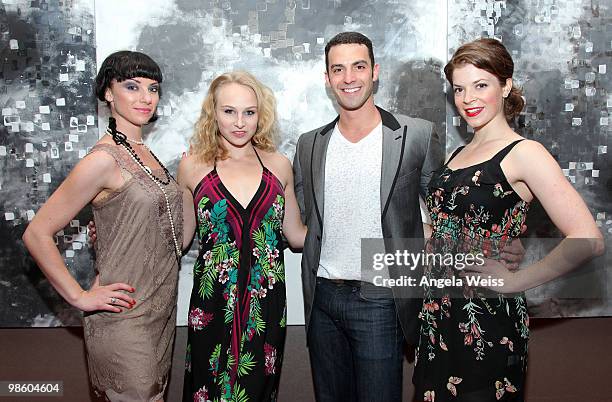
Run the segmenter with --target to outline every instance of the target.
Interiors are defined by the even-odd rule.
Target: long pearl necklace
[[[137,141],[129,139],[125,135],[109,125],[107,132],[110,136],[111,135],[116,144],[123,145],[130,154],[135,161],[148,172],[155,182],[160,184],[167,185],[170,183],[172,177],[169,172],[166,168],[152,151],[142,141]],[[163,170],[165,174],[165,181],[153,175],[151,169],[144,164],[136,152],[129,143],[130,142],[144,146]]]
[[[129,140],[124,134],[116,130],[116,126],[109,124],[108,133],[112,136],[114,141],[119,145],[121,145],[126,149],[133,160],[160,189],[165,199],[166,209],[171,228],[173,242],[176,254],[177,261],[179,261],[182,253],[178,243],[174,221],[172,215],[168,196],[165,189],[162,185],[167,185],[172,177],[166,168],[149,148],[145,146],[150,153],[162,168],[166,175],[167,183],[161,180],[152,174],[151,170],[142,162],[134,150],[127,141],[131,141],[137,144],[140,143],[133,140]]]
[[[166,205],[166,209],[171,228],[172,236],[176,254],[177,256],[177,260],[180,259],[181,253],[181,249],[178,244],[175,227],[172,216],[170,206],[169,199],[165,189],[159,181],[150,171],[150,169],[147,169],[146,166],[141,163],[139,163],[140,161],[134,157],[134,156],[130,151],[130,155],[132,158],[158,187],[161,191],[164,197]],[[152,155],[154,154],[149,150]]]
[[[148,148],[145,144],[144,141],[140,140],[142,141],[133,140],[128,138],[126,138],[126,142],[127,141],[136,145],[142,145]]]

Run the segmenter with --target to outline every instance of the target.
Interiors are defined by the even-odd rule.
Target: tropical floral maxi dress
[[[416,387],[416,400],[432,402],[454,401],[458,402],[523,401],[529,322],[524,295],[504,295],[466,283],[465,279],[458,283],[458,265],[437,262],[426,266],[424,275],[430,279],[446,279],[449,286],[438,287],[429,282],[430,286],[425,286],[423,306],[419,316],[421,323],[413,381]],[[461,151],[460,147],[439,171],[435,172],[430,183],[426,203],[432,219],[433,231],[432,238],[428,245],[428,252],[447,253],[457,256],[481,253],[486,258],[498,258],[504,246],[522,233],[529,205],[510,186],[500,166],[502,160],[520,140],[508,145],[488,161],[464,168],[452,170],[446,165]]]
[[[282,238],[282,224],[284,213],[284,190],[278,179],[262,163],[263,170],[260,186],[246,208],[237,201],[223,184],[215,169],[202,179],[193,194],[197,219],[197,233],[200,245],[199,254],[194,267],[194,281],[188,317],[188,336],[183,401],[276,401],[286,332],[286,301]]]

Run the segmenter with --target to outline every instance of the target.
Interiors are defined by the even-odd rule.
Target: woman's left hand
[[[521,240],[518,238],[516,238],[506,245],[500,255],[500,260],[508,269],[512,271],[516,271],[519,267],[525,257],[526,251],[522,244]],[[524,224],[523,226],[525,228],[527,227]],[[524,229],[521,231],[523,232],[526,230]]]
[[[467,266],[459,275],[466,283],[469,277],[471,283],[479,287],[487,288],[496,292],[505,294],[510,293],[516,293],[524,291],[520,281],[521,275],[521,271],[511,270],[503,263],[497,260],[485,259],[483,265],[473,265]]]

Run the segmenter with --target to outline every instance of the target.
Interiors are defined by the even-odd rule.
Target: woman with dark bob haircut
[[[454,264],[429,265],[425,271],[427,279],[443,280],[457,284],[439,289],[429,280],[420,314],[421,326],[413,380],[416,386],[416,401],[488,402],[493,401],[524,401],[524,392],[529,320],[523,292],[560,276],[592,257],[603,253],[603,239],[586,204],[564,176],[558,164],[540,143],[523,138],[512,130],[508,122],[520,113],[524,105],[520,90],[513,85],[513,61],[505,47],[495,39],[480,39],[461,46],[446,66],[445,73],[454,93],[454,102],[459,113],[474,130],[474,136],[468,144],[457,149],[443,166],[432,176],[426,201],[432,219],[433,231],[427,249],[454,255]],[[507,256],[503,248],[522,233],[529,205],[536,197],[565,238],[544,258],[519,269],[511,269],[501,260]],[[474,264],[468,264],[468,256]]]
[[[84,312],[84,333],[90,377],[93,387],[111,401],[162,401],[170,366],[175,327],[178,261],[184,246],[183,221],[183,211],[193,214],[189,195],[184,197],[176,182],[159,160],[142,141],[142,127],[154,119],[159,99],[162,74],[158,65],[147,55],[138,52],[122,51],[111,54],[105,59],[96,78],[96,97],[108,105],[111,113],[108,129],[86,157],[81,160],[38,212],[24,233],[23,239],[28,249],[51,283],[67,302]],[[97,229],[95,278],[89,290],[83,289],[69,272],[54,242],[54,235],[71,221],[76,214],[91,202]]]

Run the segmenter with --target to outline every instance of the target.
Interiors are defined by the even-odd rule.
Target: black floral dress
[[[503,296],[492,291],[487,291],[457,276],[458,266],[441,263],[427,265],[424,277],[447,281],[445,286],[426,286],[422,309],[419,315],[421,326],[413,380],[416,387],[416,400],[432,402],[455,401],[470,402],[499,401],[523,401],[529,322],[524,295]],[[521,139],[508,145],[488,161],[457,170],[448,169],[448,163],[435,173],[430,183],[426,203],[432,219],[433,229],[432,239],[428,244],[428,252],[449,253],[454,256],[479,254],[488,258],[497,258],[505,245],[522,232],[529,204],[521,199],[510,186],[500,166],[500,162]],[[449,162],[460,152],[462,146],[450,157]]]
[[[202,179],[194,192],[194,198],[198,227],[197,232],[200,244],[199,256],[194,267],[194,281],[189,310],[186,367],[183,395],[183,402],[234,401],[239,402],[276,401],[286,330],[286,301],[282,238],[282,224],[284,213],[284,193],[282,184],[264,165],[259,188],[246,208],[237,201],[223,184],[215,169]]]

